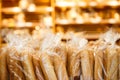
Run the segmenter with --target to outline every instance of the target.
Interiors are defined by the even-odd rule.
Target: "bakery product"
[[[106,63],[105,68],[106,74],[105,72],[106,76],[105,74],[105,80],[118,80],[118,73],[117,75],[118,71],[117,73],[118,69],[118,64],[119,66],[118,59],[118,53],[116,48],[114,47],[116,46],[108,46],[105,53],[106,53],[106,56],[103,58],[106,58],[105,65]]]
[[[93,59],[91,59],[92,57],[91,57],[92,56],[91,53],[89,53],[89,51],[87,49],[85,49],[83,51],[81,51],[81,67],[82,67],[82,77],[83,77],[83,80],[93,80],[93,74],[92,73],[93,73],[93,67],[92,67],[93,65],[91,60],[93,60]],[[91,56],[90,55],[91,55]]]
[[[40,65],[39,58],[39,54],[37,53],[35,54],[33,54],[33,65],[35,73],[37,80],[44,80],[44,76]]]
[[[103,50],[96,50],[95,53],[95,57],[94,55],[95,60],[94,67],[94,80],[102,80],[103,78]]]
[[[8,49],[7,59],[7,63],[9,72],[10,80],[17,80],[22,79],[20,80],[25,80],[25,77],[23,73],[24,70],[23,69],[21,63],[20,55],[14,47],[12,47]]]
[[[7,63],[7,56],[6,58],[7,54],[7,48],[0,48],[0,80],[8,80],[8,76]]]
[[[42,69],[43,73],[45,77],[45,80],[57,80],[56,74],[55,73],[54,68],[49,55],[45,52],[41,52],[43,53],[40,53],[40,65]]]
[[[55,47],[54,51],[55,49],[55,53],[59,55],[62,59],[66,67],[67,65],[67,54],[66,45],[62,43],[56,47]]]
[[[24,70],[23,69],[25,76],[26,80],[37,80],[35,74],[32,61],[32,53],[27,52],[29,51],[24,50],[20,53],[21,61],[22,65]]]
[[[78,78],[79,80],[80,76],[80,71],[81,73],[80,68],[80,56],[81,56],[79,51],[74,48],[69,48],[68,51],[68,62],[67,60],[68,64],[67,66],[68,70],[68,74],[70,78],[70,80],[73,80],[74,78]]]
[[[55,54],[54,56],[53,54],[53,62],[55,70],[56,76],[57,76],[57,80],[69,80],[68,77],[68,76],[65,64],[61,57],[59,55]]]

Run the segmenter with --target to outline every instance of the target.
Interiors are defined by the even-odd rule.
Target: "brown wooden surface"
[[[0,28],[1,30],[1,26],[2,22],[1,24],[2,20],[2,16],[0,12]],[[0,36],[0,47],[1,45],[1,34]],[[1,4],[2,4],[0,0],[0,11],[1,9]]]
[[[20,0],[2,0],[2,7],[7,7],[18,6],[18,4]],[[50,4],[50,0],[33,0],[33,2],[37,5],[49,5]]]

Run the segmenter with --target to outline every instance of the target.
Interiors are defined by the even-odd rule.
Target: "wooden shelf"
[[[3,26],[0,28],[5,28],[18,29],[27,29],[25,28],[30,29],[34,29],[36,27],[34,26],[39,26],[39,23],[26,22],[24,25],[20,26],[15,25],[13,26]]]
[[[94,1],[90,2],[66,2],[60,1],[62,2],[56,2],[56,5],[55,6],[60,8],[67,7],[75,7],[75,6],[79,7],[83,8],[81,7],[86,8],[90,7],[101,8],[108,7],[112,8],[116,8],[120,7],[120,2],[113,1],[104,3],[99,3]]]
[[[7,46],[7,44],[3,43],[0,45],[0,48],[3,47]]]
[[[75,2],[64,2],[60,1],[62,2],[56,2],[55,6],[58,7],[73,7],[77,5]]]
[[[89,40],[95,40],[99,38],[101,34],[102,33],[90,34],[92,33],[88,34],[84,34],[83,37]],[[61,41],[67,41],[72,39],[65,37],[61,39],[63,40]]]
[[[48,6],[37,6],[35,10],[36,11],[29,11],[27,10],[22,12],[25,12],[30,12],[39,13],[43,13],[52,12],[53,10],[53,8]],[[18,7],[9,7],[7,8],[2,8],[2,12],[8,14],[15,14],[23,11]]]
[[[80,22],[82,23],[76,22],[62,22],[64,23],[60,22],[56,22],[56,25],[66,26],[64,25],[68,26],[66,25],[120,25],[120,21],[118,22],[117,22],[113,20],[103,20],[99,22]]]
[[[1,29],[7,28],[10,29],[34,29],[36,27],[11,27],[7,26],[9,27],[1,27]]]
[[[101,34],[91,34],[93,35],[88,34],[90,35],[85,35],[85,38],[89,40],[94,39],[98,39],[100,35]]]

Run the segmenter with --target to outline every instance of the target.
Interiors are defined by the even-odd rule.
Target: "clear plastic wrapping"
[[[43,52],[45,53],[41,53],[40,58],[40,64],[44,74],[45,78],[45,80],[57,80],[57,79],[54,69],[53,65],[50,59],[50,57],[47,53]]]
[[[68,56],[67,60],[68,59],[67,63],[68,61],[67,66],[67,67],[69,78],[71,80],[79,80],[80,79],[81,71],[81,53],[80,52],[84,47],[87,43],[88,41],[86,39],[82,38],[73,37],[71,41],[68,42],[67,52]]]
[[[53,55],[53,65],[54,63],[55,72],[57,76],[58,80],[69,80],[68,77],[66,67],[64,62],[60,56],[58,55]]]
[[[75,53],[71,50],[73,50],[72,48],[70,51],[69,49],[68,56],[68,60],[67,67],[70,80],[74,80],[74,78],[79,79],[80,77],[80,53],[79,52]]]
[[[101,50],[96,50],[95,56],[94,59],[95,60],[94,65],[94,80],[102,80],[103,79],[102,75],[103,77],[103,51]]]
[[[41,51],[46,52],[49,57],[50,57],[50,61],[52,62],[54,69],[54,70],[56,74],[57,80],[68,80],[68,76],[66,68],[67,63],[67,59],[66,46],[62,43],[61,42],[61,35],[59,34],[55,34],[57,35],[51,35],[51,39],[48,38],[50,37],[46,37],[46,38],[42,45],[43,46],[41,50]]]
[[[32,60],[32,54],[26,51],[22,51],[24,52],[20,54],[22,66],[23,66],[25,76],[26,80],[37,80],[35,74],[33,65]]]
[[[105,58],[104,67],[106,72],[104,74],[104,79],[107,80],[118,80],[118,72],[119,60],[118,62],[119,58],[118,60],[118,54],[119,54],[115,46],[108,46],[105,51],[105,56],[104,60]]]
[[[39,74],[41,76],[38,76],[36,72],[35,73],[36,69],[35,67],[39,66],[37,65],[36,64],[38,64],[40,64],[36,62],[37,63],[35,64],[35,63],[34,64],[35,59],[33,55],[33,53],[34,55],[36,51],[34,50],[34,46],[32,46],[31,37],[29,36],[25,38],[24,36],[13,35],[9,35],[8,42],[8,44],[5,49],[6,51],[6,59],[7,65],[8,75],[9,73],[8,77],[8,80],[9,80],[9,79],[12,80],[44,80],[44,79],[40,77],[43,75]],[[7,80],[7,79],[0,79],[3,80]],[[38,72],[39,72],[39,68],[37,71]],[[3,75],[5,75],[4,73]],[[42,71],[41,72],[42,74]]]
[[[54,48],[54,52],[58,55],[59,55],[63,62],[64,62],[65,66],[67,66],[67,53],[66,44],[62,43],[59,44],[59,45]]]
[[[20,55],[13,46],[12,48],[8,49],[7,59],[7,63],[8,67],[9,75],[10,80],[25,80],[25,77],[23,73],[24,70],[21,63]],[[26,73],[26,75],[27,75],[27,74]]]
[[[44,80],[44,76],[42,70],[40,63],[40,55],[37,53],[36,53],[32,55],[33,57],[33,62],[35,74],[37,78],[37,80]]]
[[[85,80],[93,80],[93,53],[92,53],[88,50],[87,49],[82,51],[81,52],[81,61],[82,75],[82,79]]]
[[[115,33],[112,32],[114,31],[109,31],[103,35],[99,40],[90,42],[87,39],[83,38],[79,38],[72,35],[71,40],[66,43],[63,44],[61,41],[62,38],[60,34],[50,34],[44,38],[41,42],[40,48],[36,50],[35,42],[34,41],[31,36],[25,37],[26,36],[9,35],[8,41],[8,45],[4,47],[0,48],[0,80],[120,80],[120,46],[116,44],[116,41],[120,38],[119,34]],[[47,37],[51,35],[51,38]]]

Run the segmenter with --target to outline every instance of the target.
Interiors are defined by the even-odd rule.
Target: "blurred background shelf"
[[[102,33],[108,29],[109,28],[113,28],[119,31],[120,33],[120,0],[7,0],[2,0],[1,3],[1,10],[0,14],[2,19],[1,24],[2,24],[0,28],[2,29],[6,28],[11,29],[21,29],[19,30],[25,29],[35,30],[34,29],[40,30],[37,28],[42,27],[47,27],[51,28],[51,25],[54,32],[61,32],[65,34],[70,31],[72,31],[75,33],[80,31],[81,32],[85,31],[87,32],[85,36],[83,36],[89,39],[97,39],[101,33]],[[28,4],[26,6],[25,3]],[[23,3],[22,2],[25,4],[21,4]],[[25,1],[28,3],[24,2]]]

